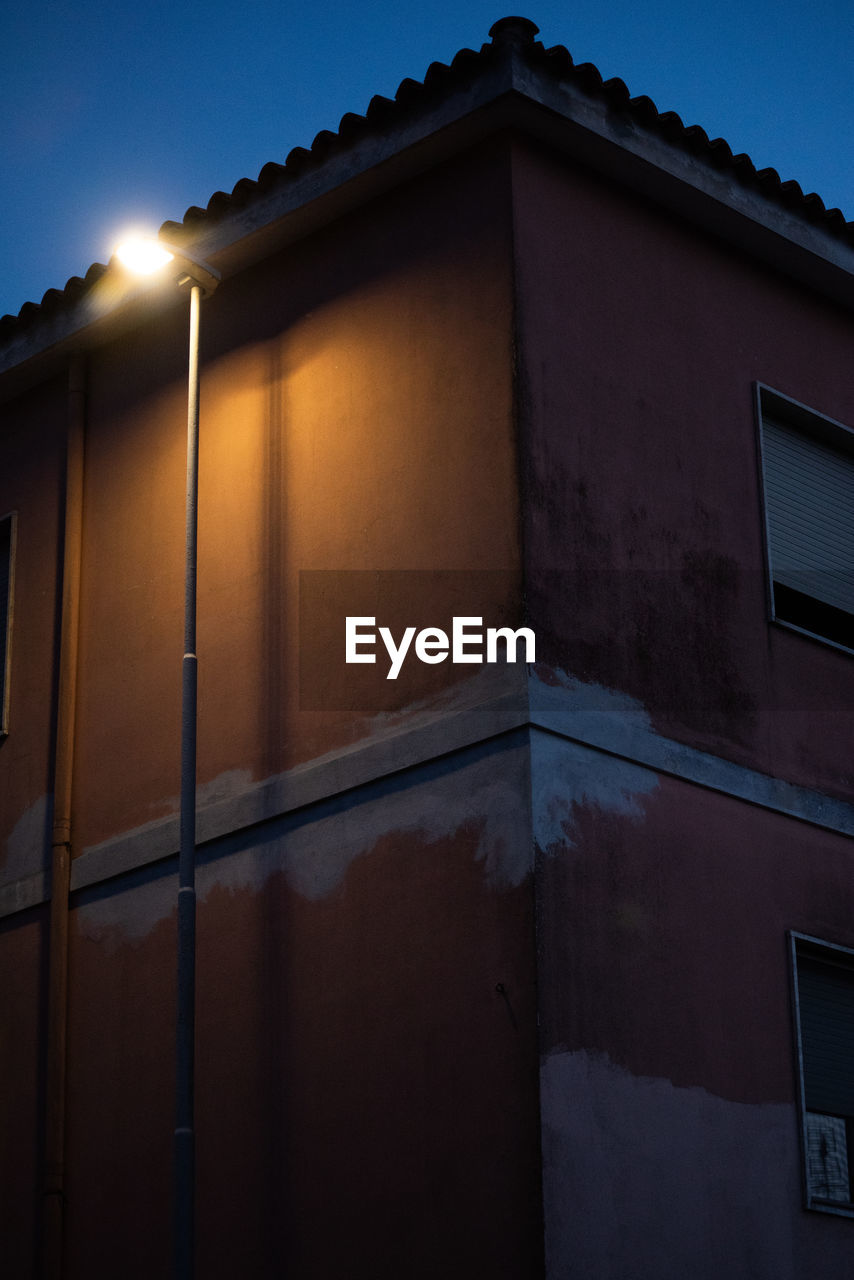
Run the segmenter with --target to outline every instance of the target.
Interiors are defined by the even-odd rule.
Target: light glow
[[[115,255],[122,265],[135,274],[142,275],[150,275],[160,269],[173,259],[173,255],[154,239],[136,236],[123,241],[116,249]]]

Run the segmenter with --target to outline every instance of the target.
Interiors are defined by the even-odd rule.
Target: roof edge
[[[255,181],[241,179],[230,194],[215,192],[205,209],[189,208],[180,223],[166,222],[160,233],[202,254],[227,276],[358,204],[504,127],[522,129],[594,170],[637,191],[849,307],[854,299],[854,225],[793,182],[782,182],[775,170],[758,171],[746,155],[736,156],[722,139],[711,140],[700,126],[686,127],[675,112],[660,113],[648,97],[632,98],[621,80],[604,81],[592,64],[576,65],[563,45],[547,49],[536,38],[538,28],[529,19],[515,16],[498,20],[480,50],[461,49],[449,64],[431,63],[421,83],[404,79],[393,100],[374,97],[363,116],[344,115],[336,133],[320,132],[309,149],[295,148],[282,164],[266,164]],[[110,308],[92,306],[108,275],[104,264],[94,264],[83,279],[73,277],[62,290],[48,290],[40,304],[25,303],[18,316],[0,319],[0,376],[53,352],[56,356],[97,343],[107,321],[131,324],[143,292]]]

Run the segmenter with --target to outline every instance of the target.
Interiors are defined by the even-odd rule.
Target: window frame
[[[832,953],[848,958],[854,983],[854,948],[792,930],[788,933],[789,943],[790,972],[796,1066],[802,1191],[804,1209],[854,1219],[854,1144],[850,1152],[849,1177],[851,1184],[851,1201],[847,1203],[838,1203],[813,1195],[809,1184],[807,1152],[808,1148],[807,1115],[803,1044],[798,973],[798,949]]]
[[[17,513],[13,510],[0,517],[0,526],[9,525],[8,574],[6,600],[0,603],[0,626],[5,628],[4,658],[0,670],[0,742],[9,734],[9,720],[12,636],[13,628],[15,569],[16,555]]]
[[[762,512],[762,530],[766,586],[766,597],[769,621],[777,626],[849,655],[854,654],[854,648],[819,632],[813,631],[778,615],[775,602],[769,510],[766,489],[766,466],[764,432],[764,421],[776,418],[784,425],[819,443],[850,456],[854,468],[854,428],[817,411],[761,382],[755,382],[754,396],[759,483]]]

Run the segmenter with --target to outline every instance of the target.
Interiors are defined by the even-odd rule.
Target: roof
[[[582,158],[596,163],[605,170],[618,163],[604,142],[636,159],[626,170],[631,181],[647,191],[664,177],[699,189],[776,232],[846,272],[848,294],[854,267],[854,228],[837,209],[828,209],[816,193],[805,194],[797,181],[783,181],[773,168],[757,169],[746,154],[735,154],[722,138],[711,139],[699,125],[686,126],[674,111],[659,112],[649,96],[632,97],[622,79],[605,80],[591,63],[576,65],[563,45],[547,49],[536,38],[539,28],[525,17],[505,17],[491,26],[490,40],[477,51],[461,49],[448,64],[432,63],[421,82],[405,78],[393,98],[373,97],[364,115],[345,114],[335,132],[321,131],[308,148],[294,147],[283,163],[267,163],[256,180],[242,178],[230,193],[216,191],[205,208],[189,207],[180,223],[166,222],[160,236],[180,244],[203,245],[207,256],[223,254],[226,268],[238,260],[227,251],[302,204],[419,143],[450,123],[476,117],[487,106],[509,96],[545,107],[551,116],[574,125],[574,146]],[[34,332],[48,326],[43,346],[52,345],[70,329],[67,323],[51,323],[71,313],[108,268],[96,262],[83,277],[71,277],[63,289],[48,289],[40,303],[25,302],[18,315],[0,318],[0,344],[11,358],[0,360],[0,369],[16,362],[14,350],[23,338],[27,355],[32,355]],[[700,204],[682,201],[682,212],[696,217]],[[550,133],[542,118],[539,131]]]

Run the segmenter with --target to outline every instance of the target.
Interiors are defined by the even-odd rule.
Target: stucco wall
[[[346,705],[301,713],[301,646],[321,673],[325,662],[340,683],[343,666],[343,612],[339,634],[300,635],[299,571],[506,571],[505,598],[519,597],[518,513],[512,407],[510,209],[506,153],[486,151],[401,189],[226,283],[204,307],[199,538],[199,781],[206,786],[241,769],[249,780],[265,779],[372,732]],[[75,823],[80,848],[175,811],[178,773],[178,714],[183,600],[184,312],[99,350],[90,362]],[[379,669],[375,712],[399,712],[449,686],[461,673],[447,663],[420,686],[401,679],[391,690]]]
[[[513,158],[520,355],[520,420],[523,424],[525,534],[528,605],[546,663],[580,679],[630,694],[646,708],[658,732],[795,783],[843,796],[849,793],[850,716],[854,705],[854,672],[849,656],[768,624],[753,387],[758,380],[842,422],[854,423],[854,390],[847,374],[854,324],[844,312],[650,204],[548,154],[520,145]]]
[[[44,999],[41,984],[46,937],[44,908],[36,908],[0,922],[0,1026],[0,1077],[3,1083],[0,1110],[0,1142],[4,1156],[0,1162],[0,1238],[3,1242],[4,1268],[9,1276],[30,1276],[39,1238],[42,1164],[42,1104],[43,1061],[40,1049],[44,1026]]]
[[[527,739],[472,750],[205,848],[199,875],[197,1126],[199,1270],[206,1276],[455,1276],[534,1277],[541,1257],[532,873]],[[122,1274],[142,1280],[168,1270],[172,1099],[174,877],[151,874],[78,896],[73,918],[69,1089],[68,1276],[108,1275],[120,1257]]]
[[[852,335],[844,316],[647,206],[528,146],[501,139],[372,203],[230,281],[204,306],[200,547],[200,826],[198,1168],[200,1270],[207,1276],[541,1276],[543,1199],[549,1277],[818,1279],[848,1265],[850,1225],[801,1211],[786,950],[788,928],[851,943],[850,844],[823,805],[846,795],[847,729],[854,689],[848,657],[768,626],[751,383],[758,378],[843,420],[854,421],[854,394],[840,375]],[[174,1014],[174,816],[177,806],[183,523],[185,313],[177,308],[89,356],[69,1002],[66,1232],[68,1276],[150,1277],[168,1268]],[[19,405],[24,496],[45,518],[26,554],[38,587],[21,625],[32,640],[17,688],[33,687],[32,725],[0,747],[8,872],[24,876],[45,863],[63,400],[47,387]],[[356,601],[366,581],[395,628],[408,622],[406,581],[416,581],[420,624],[443,623],[468,594],[510,620],[525,606],[539,641],[537,669],[410,668],[398,683],[364,669],[348,694],[326,607],[300,607],[300,572]],[[30,1009],[13,1065],[25,1113],[37,1096],[43,946],[38,919],[20,914],[4,936]],[[35,1177],[39,1131],[7,1114],[15,1166]],[[21,1215],[15,1247],[23,1258],[33,1219]]]
[[[851,800],[850,729],[854,679],[851,657],[768,624],[753,391],[757,379],[842,421],[854,422],[854,395],[846,370],[854,332],[850,318],[676,219],[544,151],[519,143],[513,156],[526,601],[542,659],[531,681],[532,717],[544,724],[532,747],[533,822],[538,851],[538,928],[543,1150],[547,1273],[551,1280],[667,1280],[671,1277],[810,1280],[851,1269],[851,1222],[803,1210],[786,932],[793,929],[852,946],[851,814],[843,807],[838,831],[823,810],[828,797]],[[776,788],[776,778],[823,795]]]
[[[0,885],[42,872],[49,857],[52,766],[51,737],[56,696],[54,668],[59,607],[58,562],[61,512],[64,493],[64,449],[67,408],[66,387],[60,379],[34,389],[13,405],[5,405],[0,440],[0,517],[16,513],[16,535],[9,699],[9,737],[0,738]]]
[[[532,750],[532,789],[538,852],[539,993],[547,1274],[555,1280],[584,1273],[611,1280],[658,1280],[676,1276],[803,1280],[841,1273],[851,1264],[851,1223],[802,1209],[797,1090],[788,954],[788,930],[850,944],[853,904],[851,839],[553,736],[535,733]]]
[[[524,741],[479,749],[458,719],[524,689],[525,668],[409,667],[396,683],[362,669],[359,698],[347,697],[342,633],[330,634],[328,615],[300,607],[300,572],[320,571],[375,583],[379,625],[444,625],[451,614],[496,609],[495,622],[519,617],[521,577],[512,365],[511,209],[507,147],[497,143],[397,190],[224,284],[203,307],[199,562],[199,744],[200,868],[197,1108],[200,1271],[207,1275],[407,1275],[534,1274],[541,1254],[529,785]],[[64,1258],[68,1276],[152,1276],[169,1270],[174,1056],[175,881],[168,873],[177,803],[183,593],[186,309],[177,305],[88,352],[78,686],[73,795]],[[20,510],[12,733],[0,751],[5,872],[10,880],[47,867],[66,400],[61,384],[29,393],[8,410],[0,500]],[[43,940],[23,915],[11,915],[5,946],[22,948],[20,994],[30,1013],[16,1045],[4,1108],[4,1167],[21,1180],[9,1204],[29,1206],[14,1223],[20,1274],[36,1259],[43,1134],[36,1107],[45,1059]],[[416,749],[397,741],[410,728],[425,735]]]

